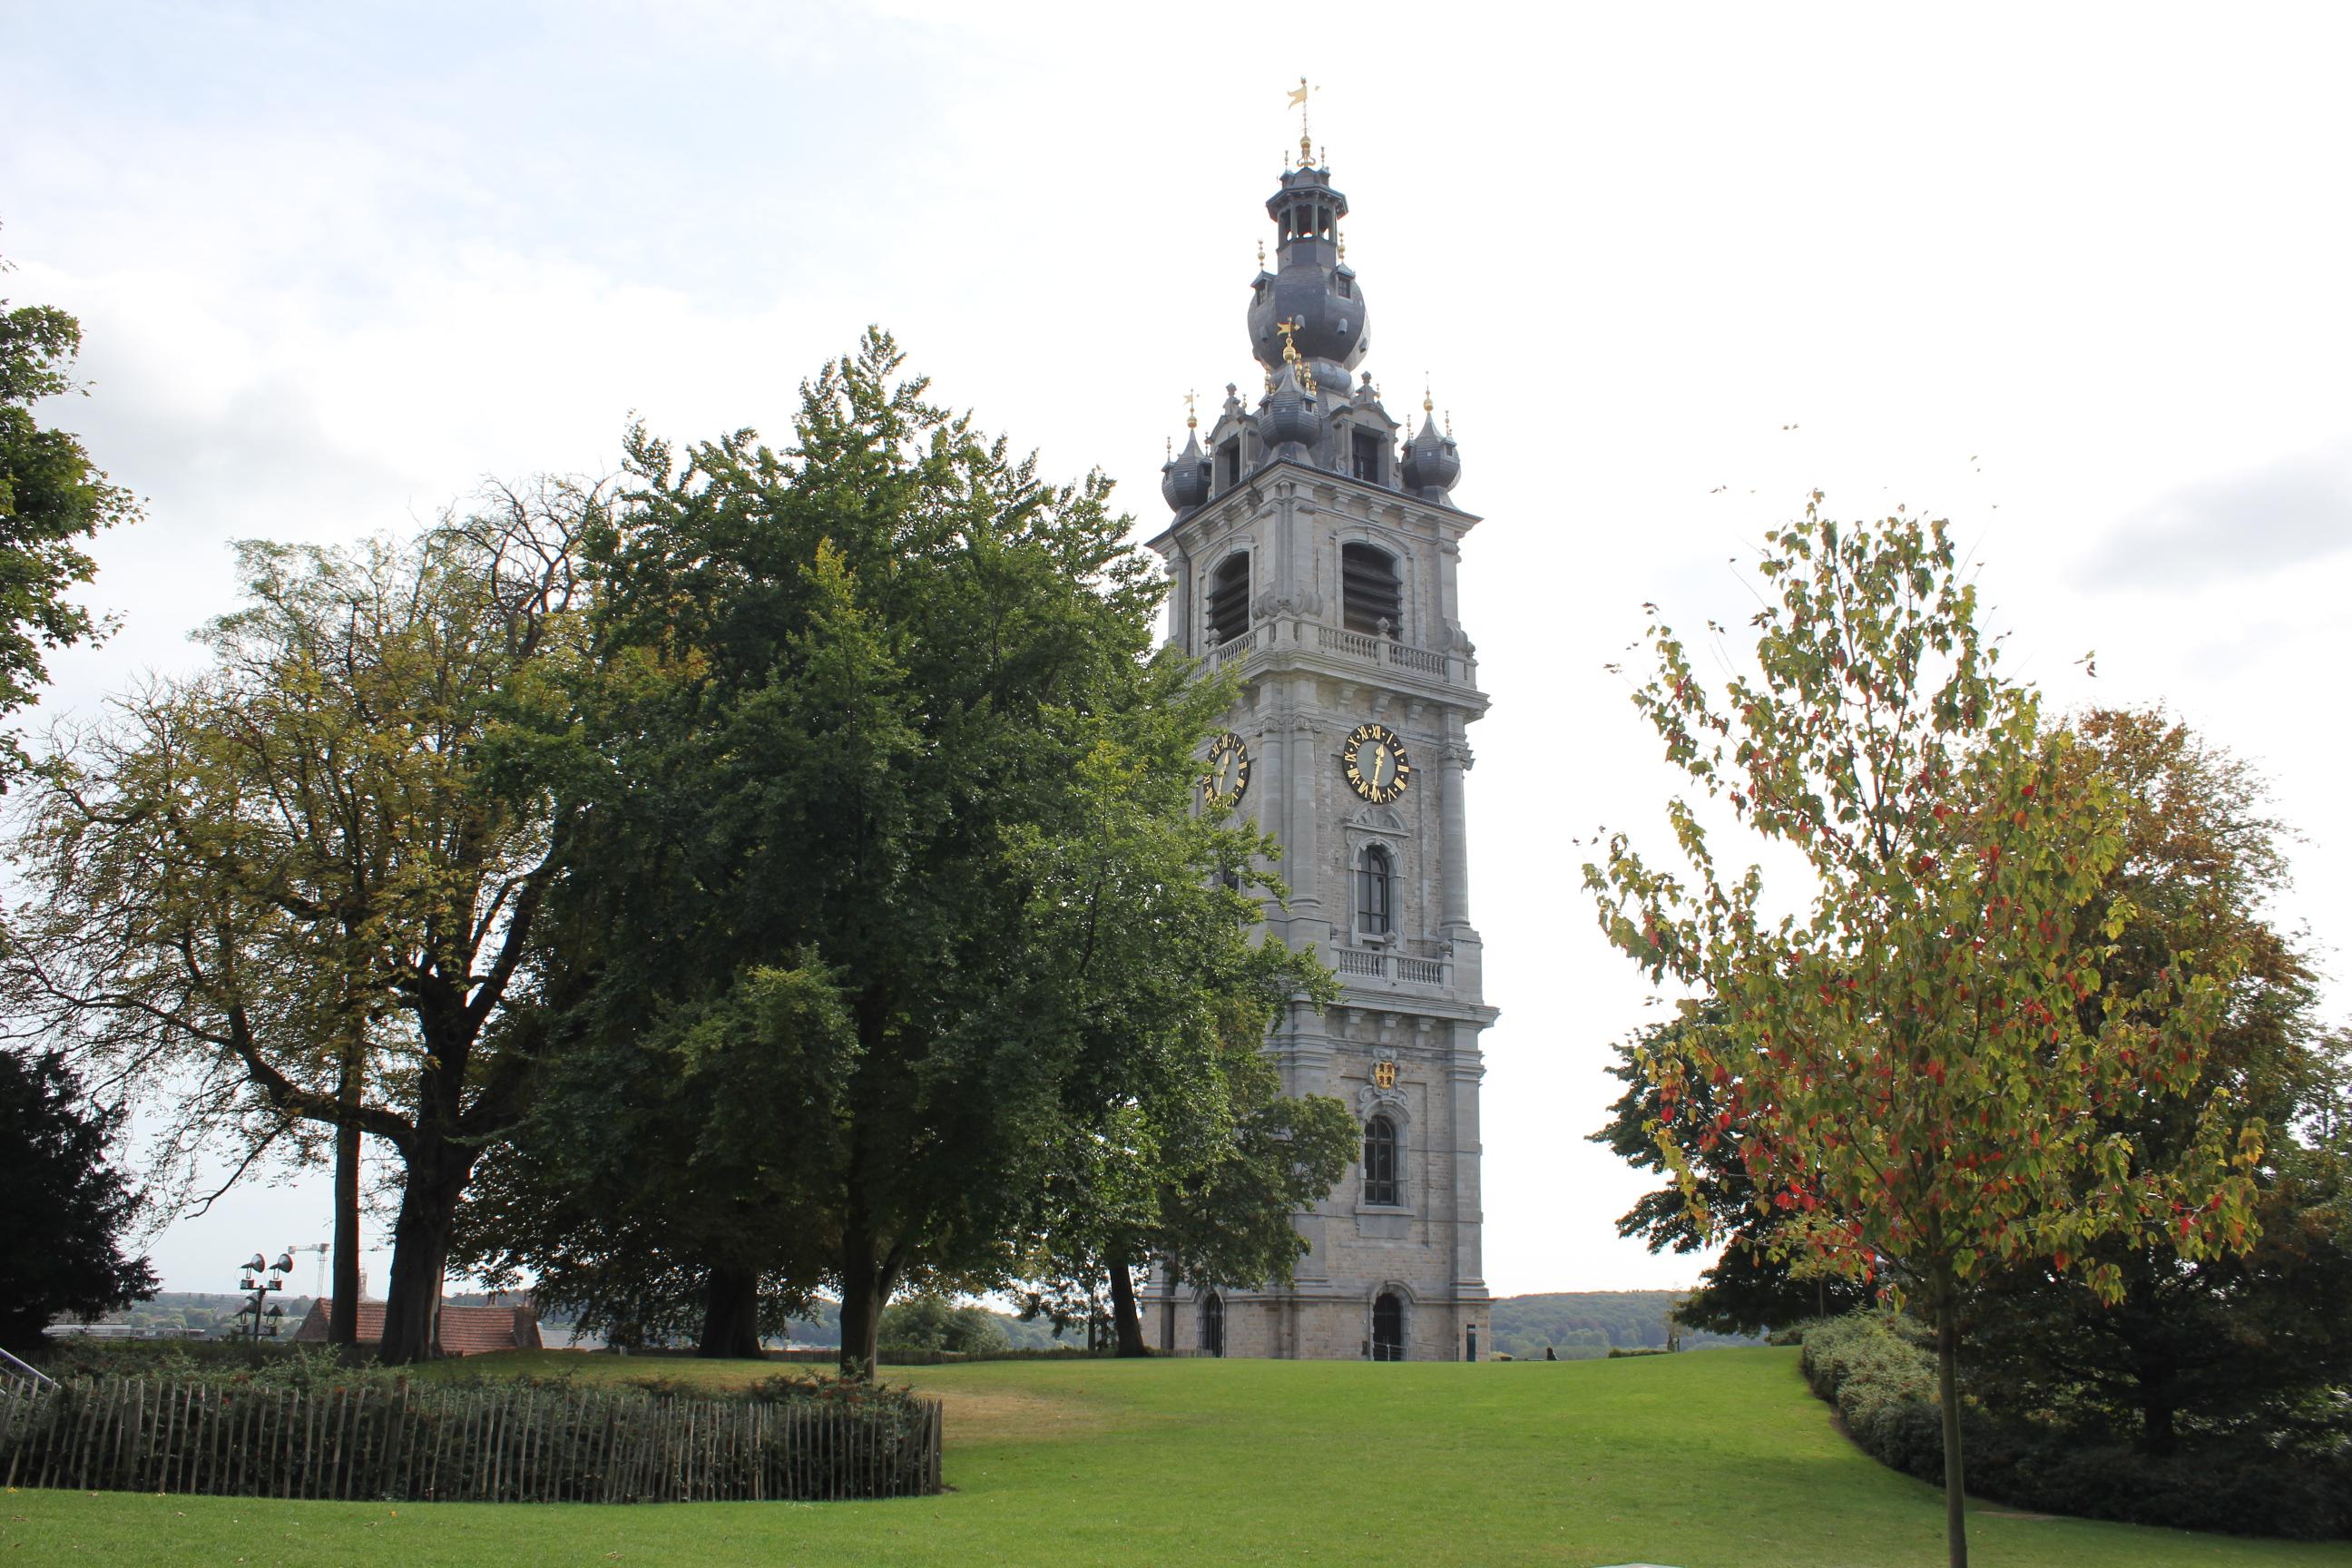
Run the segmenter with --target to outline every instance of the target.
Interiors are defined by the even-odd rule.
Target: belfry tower
[[[1289,908],[1268,907],[1269,934],[1298,949],[1312,944],[1340,976],[1341,1001],[1323,1013],[1294,1002],[1267,1042],[1289,1093],[1330,1093],[1355,1109],[1363,1127],[1361,1156],[1337,1190],[1295,1223],[1310,1247],[1286,1289],[1255,1281],[1150,1283],[1145,1332],[1160,1348],[1286,1358],[1481,1359],[1491,1346],[1481,1255],[1479,1034],[1496,1016],[1482,1000],[1481,946],[1468,907],[1465,731],[1488,706],[1457,608],[1460,542],[1478,520],[1449,500],[1462,465],[1425,398],[1418,433],[1386,410],[1368,372],[1354,379],[1370,344],[1368,308],[1339,230],[1349,206],[1302,136],[1299,160],[1265,205],[1277,231],[1276,262],[1254,279],[1246,321],[1265,386],[1248,403],[1233,385],[1205,438],[1197,427],[1162,474],[1173,521],[1152,542],[1172,574],[1171,639],[1242,685],[1224,734],[1210,748],[1205,808],[1239,811],[1281,843]]]

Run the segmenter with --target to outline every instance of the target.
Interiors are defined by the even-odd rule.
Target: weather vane
[[[1313,163],[1311,135],[1309,130],[1307,102],[1311,89],[1306,77],[1301,76],[1297,88],[1288,90],[1286,107],[1297,107],[1301,112],[1301,126],[1299,167],[1309,167]]]
[[[1185,396],[1188,411],[1188,429],[1197,428],[1197,416],[1196,406],[1197,393],[1189,390]]]

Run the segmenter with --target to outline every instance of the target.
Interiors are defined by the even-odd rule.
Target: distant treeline
[[[1521,1359],[1540,1359],[1549,1345],[1560,1359],[1600,1359],[1612,1349],[1664,1348],[1668,1342],[1667,1314],[1684,1292],[1670,1290],[1548,1293],[1498,1299],[1492,1303],[1491,1322],[1496,1351]],[[1757,1343],[1761,1340],[1686,1330],[1680,1331],[1679,1343],[1685,1349]]]
[[[1598,1359],[1612,1349],[1662,1348],[1667,1343],[1666,1315],[1681,1291],[1553,1292],[1496,1300],[1492,1306],[1493,1349],[1517,1358],[1540,1358],[1549,1344],[1561,1359]],[[149,1329],[217,1333],[232,1323],[245,1298],[236,1293],[164,1292],[103,1320]],[[992,1311],[1013,1349],[1041,1349],[1085,1343],[1084,1327],[1076,1326],[1058,1341],[1045,1320],[1025,1322],[1009,1314]],[[838,1304],[821,1300],[812,1319],[791,1323],[791,1344],[812,1349],[839,1345]],[[1685,1330],[1680,1342],[1688,1349],[1760,1342]],[[287,1293],[277,1300],[286,1307],[285,1331],[289,1335],[309,1308],[310,1297]],[[488,1304],[492,1298],[480,1292],[459,1292],[447,1298],[456,1304]],[[499,1295],[497,1304],[512,1304],[521,1298],[512,1292]],[[548,1326],[561,1326],[563,1317],[550,1314]]]

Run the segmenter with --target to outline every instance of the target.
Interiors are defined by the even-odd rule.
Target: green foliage
[[[2046,1266],[2111,1302],[2124,1292],[2123,1270],[2101,1244],[2160,1245],[2192,1261],[2245,1248],[2264,1128],[2222,1094],[2200,1107],[2186,1139],[2158,1152],[2104,1122],[2110,1110],[2183,1096],[2198,1083],[2245,952],[2228,931],[2180,952],[2137,988],[2105,986],[2105,969],[2136,911],[2108,883],[2126,849],[2116,781],[2077,757],[2071,735],[2043,731],[2035,692],[2001,678],[1944,525],[1899,517],[1848,528],[1822,516],[1817,493],[1801,521],[1768,531],[1759,571],[1780,598],[1755,616],[1756,667],[1710,695],[1680,637],[1654,611],[1648,633],[1657,668],[1633,701],[1696,790],[1804,861],[1811,885],[1796,911],[1771,918],[1759,870],[1719,871],[1699,805],[1678,797],[1667,808],[1684,872],[1651,864],[1619,833],[1585,873],[1604,931],[1655,980],[1672,979],[1721,1008],[1717,1026],[1658,1037],[1644,1066],[1661,1097],[1657,1147],[1710,1239],[1736,1233],[1745,1217],[1707,1209],[1696,1166],[1734,1133],[1750,1209],[1773,1220],[1773,1247],[1901,1299],[1915,1291],[1937,1317],[1943,1381],[1953,1379],[1959,1310],[1990,1271]],[[1948,1409],[1946,1486],[1952,1568],[1967,1561],[1958,1412]],[[1677,1109],[1683,1084],[1696,1075],[1718,1096],[1713,1123],[1696,1127]]]
[[[158,1282],[144,1258],[125,1258],[121,1242],[138,1205],[123,1175],[108,1162],[124,1112],[89,1104],[62,1053],[0,1049],[0,1347],[22,1357],[46,1353],[45,1327],[61,1313],[88,1321],[152,1294]]]
[[[976,1306],[958,1307],[944,1297],[927,1293],[891,1303],[882,1314],[879,1335],[883,1346],[979,1354],[1010,1349],[1010,1339],[998,1315]]]
[[[2086,713],[2074,722],[2080,757],[2113,780],[2125,807],[2124,853],[2085,923],[2120,900],[2133,911],[2102,965],[2104,991],[2144,992],[2179,955],[2225,942],[2244,953],[2199,1079],[2178,1097],[2105,1107],[2101,1130],[2129,1142],[2139,1164],[2179,1160],[2218,1098],[2274,1129],[2268,1155],[2253,1171],[2253,1241],[2242,1252],[2183,1260],[2168,1246],[2117,1240],[2099,1245],[2123,1286],[2112,1303],[2042,1269],[2013,1269],[1993,1279],[1973,1311],[1970,1384],[1999,1409],[2047,1412],[2084,1445],[2128,1443],[2151,1456],[2210,1447],[2217,1442],[2308,1443],[2317,1434],[2352,1431],[2352,1318],[2342,1307],[2352,1289],[2352,1240],[2345,1230],[2352,1163],[2329,1130],[2342,1126],[2347,1043],[2319,1033],[2305,961],[2262,914],[2287,882],[2283,829],[2264,813],[2264,788],[2250,769],[2159,711]]]
[[[1802,1269],[1780,1254],[1775,1239],[1778,1214],[1769,1206],[1759,1209],[1739,1148],[1749,1132],[1741,1120],[1717,1124],[1722,1109],[1713,1084],[1672,1048],[1684,1034],[1720,1029],[1723,1010],[1709,1001],[1691,1015],[1650,1025],[1618,1045],[1609,1072],[1626,1085],[1603,1128],[1589,1136],[1636,1168],[1661,1174],[1669,1169],[1653,1129],[1671,1117],[1681,1128],[1675,1142],[1686,1152],[1693,1185],[1690,1196],[1676,1181],[1644,1194],[1616,1223],[1620,1237],[1642,1237],[1650,1252],[1696,1253],[1710,1241],[1698,1215],[1737,1217],[1736,1226],[1721,1238],[1723,1253],[1675,1309],[1675,1320],[1708,1339],[1723,1334],[1745,1339],[1782,1324],[1862,1305],[1870,1289],[1822,1267]],[[1645,1060],[1676,1074],[1672,1096],[1661,1089]],[[1699,1147],[1710,1129],[1717,1134],[1711,1147]]]
[[[2193,1456],[2149,1456],[2121,1444],[2089,1441],[2048,1420],[1998,1416],[1972,1398],[1962,1407],[1972,1491],[2015,1506],[2165,1527],[2315,1540],[2352,1536],[2352,1455],[2338,1447],[2301,1447],[2256,1441],[2208,1445]],[[1937,1409],[1936,1355],[1916,1323],[1866,1311],[1803,1324],[1801,1367],[1815,1394],[1833,1404],[1857,1446],[1885,1465],[1932,1482],[1943,1475],[1943,1425]]]
[[[878,331],[804,386],[792,448],[777,452],[745,430],[678,452],[639,430],[628,443],[629,494],[589,552],[598,578],[594,668],[566,791],[583,829],[555,894],[555,1066],[499,1188],[509,1200],[469,1223],[469,1251],[495,1268],[555,1266],[583,1248],[646,1276],[729,1275],[839,1292],[847,1361],[872,1355],[882,1305],[898,1288],[980,1289],[1011,1279],[1075,1153],[1170,1094],[1214,1082],[1222,1016],[1311,984],[1312,963],[1248,937],[1256,909],[1217,882],[1262,847],[1254,836],[1197,820],[1189,810],[1198,746],[1224,697],[1150,647],[1161,577],[1129,543],[1100,476],[1057,489],[925,396]]]
[[[247,1165],[280,1142],[308,1156],[323,1129],[357,1127],[394,1149],[405,1171],[388,1299],[386,1353],[406,1360],[425,1354],[452,1208],[481,1146],[512,1121],[536,1054],[528,955],[562,829],[548,775],[549,733],[563,733],[579,650],[571,541],[602,503],[593,491],[551,482],[404,540],[336,550],[248,543],[238,549],[247,605],[205,629],[209,668],[119,697],[102,722],[61,739],[8,847],[25,882],[11,918],[5,974],[20,1028],[72,1035],[80,1056],[170,1114],[163,1148],[185,1159],[235,1139]]]
[[[2043,1259],[2111,1295],[2119,1278],[2090,1247],[2107,1235],[2168,1235],[2192,1258],[2242,1243],[2261,1131],[2217,1100],[2181,1162],[2159,1170],[2137,1167],[2130,1142],[2099,1129],[2102,1108],[2177,1095],[2195,1082],[2241,955],[2227,944],[2186,954],[2139,992],[2103,992],[2100,965],[2132,910],[2114,900],[2093,942],[2077,927],[2124,850],[2114,784],[2074,759],[2069,736],[2042,732],[2035,693],[1998,677],[1943,525],[1900,519],[1843,530],[1810,505],[1804,521],[1769,532],[1760,570],[1781,596],[1756,616],[1759,668],[1710,699],[1672,628],[1653,618],[1658,672],[1635,696],[1675,763],[1761,836],[1798,850],[1815,883],[1806,911],[1773,920],[1763,910],[1761,873],[1718,874],[1697,809],[1679,799],[1668,810],[1691,878],[1651,867],[1620,834],[1587,875],[1610,939],[1659,979],[1673,975],[1721,1005],[1721,1028],[1660,1039],[1655,1076],[1670,1101],[1684,1070],[1698,1072],[1724,1099],[1716,1123],[1687,1141],[1679,1117],[1660,1121],[1660,1152],[1693,1193],[1692,1156],[1711,1152],[1733,1123],[1756,1202],[1780,1210],[1782,1239],[1863,1279],[1889,1266],[1893,1285],[1948,1293],[1993,1264]],[[1709,1236],[1738,1223],[1699,1209]]]
[[[32,408],[39,401],[79,390],[68,369],[80,350],[80,326],[73,315],[47,305],[11,308],[0,298],[0,716],[31,704],[47,679],[46,656],[50,650],[91,640],[100,630],[89,611],[68,597],[74,588],[93,579],[96,565],[80,545],[100,529],[139,519],[137,500],[95,467],[77,437],[41,426]],[[0,737],[0,784],[24,768],[26,757],[16,736]]]

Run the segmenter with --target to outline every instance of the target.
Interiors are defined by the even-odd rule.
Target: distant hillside
[[[249,1299],[242,1294],[165,1291],[121,1310],[106,1314],[99,1321],[125,1326],[146,1331],[171,1334],[193,1332],[206,1334],[223,1333],[235,1325],[237,1312]],[[289,1334],[309,1309],[310,1297],[284,1292],[271,1296],[270,1302],[285,1308],[285,1331]]]
[[[1549,1293],[1498,1299],[1492,1303],[1490,1318],[1496,1350],[1519,1359],[1540,1359],[1549,1344],[1560,1359],[1593,1359],[1606,1356],[1611,1349],[1664,1348],[1667,1339],[1665,1315],[1683,1292],[1669,1290]],[[1685,1349],[1761,1342],[1758,1340],[1685,1331],[1680,1340]]]

